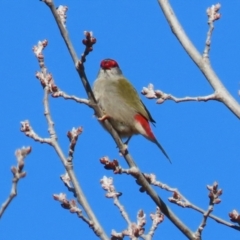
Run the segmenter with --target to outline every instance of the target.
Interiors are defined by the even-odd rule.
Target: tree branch
[[[87,105],[90,107],[91,107],[91,104],[89,100],[87,99],[79,98],[73,95],[69,95],[59,89],[57,91],[52,93],[52,97],[58,98],[56,97],[62,97],[67,100],[74,100],[75,102]]]
[[[76,201],[74,200],[69,200],[66,198],[66,194],[62,193],[58,194],[53,194],[53,196],[54,200],[59,201],[64,209],[68,209],[71,213],[76,213],[78,217],[82,219],[83,221],[87,223],[90,228],[92,228],[94,227],[94,223],[90,220],[84,216],[82,211],[77,205]]]
[[[219,3],[215,5],[213,5],[207,9],[208,21],[209,29],[207,33],[207,37],[205,45],[205,48],[203,53],[203,57],[205,60],[209,60],[209,55],[211,43],[211,39],[214,28],[214,24],[213,24],[216,20],[220,19],[220,15],[221,16],[218,12],[220,9],[221,5]]]
[[[130,239],[135,240],[139,239],[139,237],[146,240],[151,240],[159,224],[164,220],[164,216],[161,212],[159,208],[157,207],[156,213],[152,214],[150,214],[150,216],[152,220],[152,225],[147,235],[144,234],[145,230],[146,219],[146,215],[143,210],[139,210],[137,216],[137,221],[136,223],[131,221],[124,207],[120,202],[119,197],[122,196],[122,193],[116,191],[113,182],[113,178],[104,176],[101,180],[101,185],[103,189],[107,191],[106,196],[108,198],[112,198],[114,202],[114,203],[118,208],[123,217],[127,223],[127,228],[121,232],[117,232],[114,230],[112,230],[112,240],[119,240],[124,238],[124,236],[129,236]]]
[[[56,132],[54,128],[54,123],[51,116],[50,112],[49,101],[49,95],[56,90],[56,86],[53,81],[52,77],[47,71],[44,61],[44,57],[42,51],[47,45],[47,40],[43,40],[45,41],[39,42],[37,46],[34,46],[33,50],[39,62],[41,70],[37,75],[44,89],[43,106],[44,104],[44,114],[47,121],[50,138],[44,139],[35,134],[30,125],[28,121],[22,122],[21,131],[25,133],[29,137],[33,138],[34,140],[50,144],[55,150],[66,170],[73,184],[75,193],[78,201],[81,205],[85,211],[92,224],[92,228],[97,236],[104,240],[109,239],[98,221],[87,200],[81,188],[74,171],[72,162],[73,154],[74,147],[77,139],[82,130],[81,128],[75,129],[68,133],[68,136],[70,140],[70,147],[68,159],[64,154],[58,142]]]
[[[196,101],[203,101],[205,102],[210,100],[214,100],[219,101],[218,97],[216,93],[211,94],[206,96],[190,97],[189,96],[181,98],[176,97],[170,94],[165,93],[160,90],[154,90],[154,88],[153,84],[149,84],[148,87],[143,87],[142,91],[141,92],[146,98],[151,99],[158,99],[156,103],[160,104],[167,100],[171,100],[177,103],[181,102]]]
[[[11,172],[13,173],[12,186],[10,193],[8,197],[4,203],[2,205],[0,209],[0,219],[13,199],[17,194],[17,187],[18,181],[26,176],[26,172],[23,171],[23,170],[25,163],[24,161],[26,156],[31,152],[31,147],[24,147],[16,150],[15,153],[17,160],[17,166],[15,166],[11,167]]]
[[[195,234],[196,234],[197,237],[201,238],[203,229],[204,229],[207,223],[207,220],[210,215],[211,212],[213,211],[214,205],[220,203],[221,201],[218,197],[222,194],[222,190],[220,188],[218,191],[218,184],[217,182],[213,182],[215,183],[211,186],[207,186],[207,187],[209,191],[209,204],[208,209],[204,212],[203,217],[203,219],[197,230]]]
[[[176,37],[187,53],[198,67],[214,90],[218,100],[225,104],[239,119],[240,117],[240,107],[238,103],[228,91],[222,83],[212,68],[209,62],[206,57],[206,54],[202,57],[198,50],[195,47],[184,31],[184,30],[177,18],[168,0],[158,0],[159,5],[165,16],[168,22],[173,33]],[[208,49],[208,48],[205,48],[206,53],[210,51]]]
[[[191,208],[203,214],[205,213],[205,211],[192,203],[181,193],[175,188],[173,188],[164,183],[161,182],[157,180],[155,175],[153,174],[148,174],[144,173],[144,175],[149,183],[155,186],[157,186],[165,190],[173,193],[173,196],[169,198],[169,201],[178,205],[185,208]],[[214,215],[210,214],[207,216],[211,218],[214,220],[219,223],[234,229],[240,231],[240,226],[238,226],[229,222],[226,221]],[[119,169],[122,169],[120,168],[122,167],[118,166]],[[230,217],[232,216],[230,212]],[[239,218],[239,223],[240,221],[240,216]]]
[[[161,182],[157,180],[156,175],[151,173],[152,174],[143,173],[144,177],[145,177],[149,184],[153,185],[165,190],[173,193],[172,197],[168,198],[169,201],[178,205],[184,208],[190,208],[195,210],[203,214],[205,214],[205,210],[204,210],[190,202],[180,191],[176,188],[171,187],[166,184]],[[114,174],[124,174],[124,173],[128,175],[130,174],[134,176],[136,172],[135,168],[133,168],[125,169],[120,166],[118,161],[115,158],[112,162],[108,157],[103,157],[99,160],[104,166],[105,169],[109,170],[113,170]],[[208,216],[217,222],[224,225],[234,229],[240,231],[240,226],[235,225],[220,218],[214,215],[210,214]],[[230,219],[233,222],[240,223],[240,214],[235,210],[233,210],[233,211],[229,213]],[[144,190],[141,186],[140,191],[144,191]]]

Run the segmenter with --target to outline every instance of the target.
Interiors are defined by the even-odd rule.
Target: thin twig
[[[167,100],[172,100],[176,102],[177,103],[181,102],[194,101],[202,101],[206,102],[210,100],[220,101],[218,94],[216,93],[211,94],[206,96],[190,97],[189,96],[181,98],[176,97],[170,94],[165,93],[160,90],[154,90],[154,88],[153,84],[149,83],[148,87],[143,87],[142,91],[141,92],[146,98],[151,99],[158,99],[156,103],[160,104]]]
[[[82,103],[87,105],[92,108],[91,103],[88,99],[79,98],[73,95],[69,95],[59,89],[55,83],[54,80],[53,76],[49,73],[46,72],[45,74],[42,73],[46,71],[46,69],[42,69],[42,72],[37,72],[36,75],[36,79],[37,77],[40,81],[42,86],[44,87],[47,85],[48,85],[49,91],[54,98],[61,97],[62,97],[67,100],[73,100],[78,103]],[[47,40],[43,40],[45,41],[39,41],[37,46],[34,47],[33,50],[35,53],[36,57],[40,59],[43,58],[42,52],[39,50],[43,50],[44,47],[48,44]],[[41,61],[38,63],[41,64]]]
[[[116,191],[116,190],[113,184],[113,178],[104,176],[103,177],[100,181],[102,188],[107,191],[106,196],[108,198],[112,198],[114,202],[114,206],[115,204],[118,208],[121,214],[127,223],[129,227],[132,223],[125,209],[124,210],[124,206],[120,203],[119,198],[122,194],[122,193]]]
[[[69,139],[70,143],[68,157],[67,161],[72,162],[73,158],[73,154],[75,149],[75,146],[77,142],[78,138],[78,136],[82,133],[83,129],[84,128],[80,127],[78,129],[74,128],[70,131],[68,131],[67,135]]]
[[[142,210],[139,210],[137,216],[137,223],[132,222],[129,217],[124,207],[120,202],[119,198],[122,194],[116,191],[114,186],[113,183],[113,178],[104,176],[101,180],[101,185],[103,189],[107,191],[106,196],[108,198],[112,198],[114,202],[114,203],[118,208],[121,214],[127,223],[128,225],[127,229],[123,230],[121,233],[117,233],[114,229],[112,232],[112,239],[119,239],[119,238],[123,239],[124,236],[129,236],[129,238],[133,240],[137,240],[139,236],[143,235],[144,231],[144,227],[146,223],[146,216]]]
[[[220,189],[218,189],[218,184],[217,182],[213,182],[215,183],[211,186],[207,186],[207,187],[209,191],[209,204],[208,209],[204,212],[203,217],[203,219],[197,230],[195,234],[197,237],[201,238],[203,229],[204,229],[207,223],[207,220],[210,214],[213,210],[215,204],[219,204],[221,201],[218,197],[222,195],[222,190]]]
[[[67,100],[73,100],[78,103],[85,104],[91,107],[91,104],[89,100],[87,99],[79,98],[73,95],[69,95],[62,91],[58,89],[58,91],[52,93],[52,96],[56,98],[58,97],[62,97]]]
[[[2,217],[5,211],[11,202],[17,194],[17,187],[18,181],[26,176],[26,172],[24,171],[23,170],[25,163],[25,158],[31,151],[31,147],[24,147],[16,150],[15,153],[17,160],[17,166],[15,166],[11,167],[11,171],[13,174],[12,185],[10,193],[8,197],[4,203],[2,205],[0,209],[0,218]]]
[[[94,227],[94,223],[91,220],[84,216],[82,211],[77,205],[76,201],[74,200],[69,200],[66,198],[66,194],[62,193],[58,194],[53,194],[53,198],[61,203],[61,205],[64,209],[68,209],[71,213],[76,213],[78,217],[82,219],[83,221],[87,223],[90,228],[92,228]]]
[[[211,39],[214,28],[214,26],[213,22],[221,18],[219,17],[221,16],[218,12],[220,9],[221,5],[219,3],[215,5],[213,5],[207,9],[208,21],[209,29],[207,33],[207,37],[205,45],[205,48],[203,54],[203,59],[205,59],[205,61],[209,61],[209,55],[211,43]]]
[[[147,240],[152,240],[154,234],[159,224],[161,224],[164,220],[164,216],[158,207],[157,206],[156,212],[151,214],[150,215],[150,216],[152,220],[152,224],[150,229],[148,233],[145,237],[144,239]]]
[[[29,121],[27,120],[23,121],[21,121],[21,129],[20,129],[26,136],[31,138],[37,142],[44,143],[46,143],[50,145],[52,144],[52,142],[50,138],[43,138],[39,136],[39,135],[35,133],[31,126]]]

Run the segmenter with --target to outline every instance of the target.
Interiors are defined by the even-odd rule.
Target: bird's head
[[[111,59],[105,59],[101,61],[100,66],[100,70],[99,74],[104,77],[111,78],[122,76],[122,71],[120,69],[118,64],[115,60]]]

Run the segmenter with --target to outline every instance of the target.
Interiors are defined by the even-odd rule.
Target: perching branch
[[[107,119],[103,123],[105,127],[111,135],[114,140],[122,153],[130,168],[135,168],[137,173],[134,176],[137,180],[140,183],[147,193],[161,210],[166,217],[169,218],[172,223],[186,235],[189,239],[193,239],[193,232],[177,217],[158,195],[152,188],[148,183],[135,163],[129,152],[127,152],[124,145],[119,136]],[[100,118],[104,115],[101,110],[97,103],[85,73],[84,68],[82,56],[80,62],[71,42],[66,28],[62,23],[62,21],[58,13],[54,4],[53,0],[45,0],[45,2],[50,9],[54,17],[57,24],[74,63],[83,85],[85,89],[90,101],[92,102],[93,108],[97,117]],[[91,33],[85,33],[85,37],[90,38],[90,43],[94,43],[96,42]],[[84,53],[86,53],[92,50],[92,46],[86,46]],[[83,44],[88,44],[89,42],[88,40]],[[85,50],[89,47],[89,51]]]
[[[17,194],[17,187],[18,181],[26,176],[26,172],[24,171],[23,170],[25,163],[25,158],[31,151],[31,147],[22,147],[21,149],[17,149],[15,152],[15,153],[17,160],[17,166],[15,166],[11,167],[11,172],[13,173],[12,186],[10,193],[8,197],[4,203],[2,205],[0,209],[0,219],[13,199]]]
[[[159,5],[161,8],[168,22],[173,33],[179,41],[187,53],[198,67],[214,90],[214,92],[218,100],[224,104],[240,119],[240,107],[238,103],[225,87],[220,80],[217,75],[212,68],[209,61],[208,56],[210,48],[210,40],[213,28],[213,22],[221,17],[218,12],[221,5],[217,4],[213,7],[207,10],[209,29],[207,36],[206,45],[203,56],[200,53],[193,44],[184,31],[184,30],[177,18],[168,0],[158,0]]]

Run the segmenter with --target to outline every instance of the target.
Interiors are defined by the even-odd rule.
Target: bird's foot
[[[102,122],[103,121],[110,118],[110,116],[104,114],[103,116],[98,118],[98,120]]]
[[[128,144],[132,136],[128,137],[128,138],[124,143],[124,145],[128,146]]]

